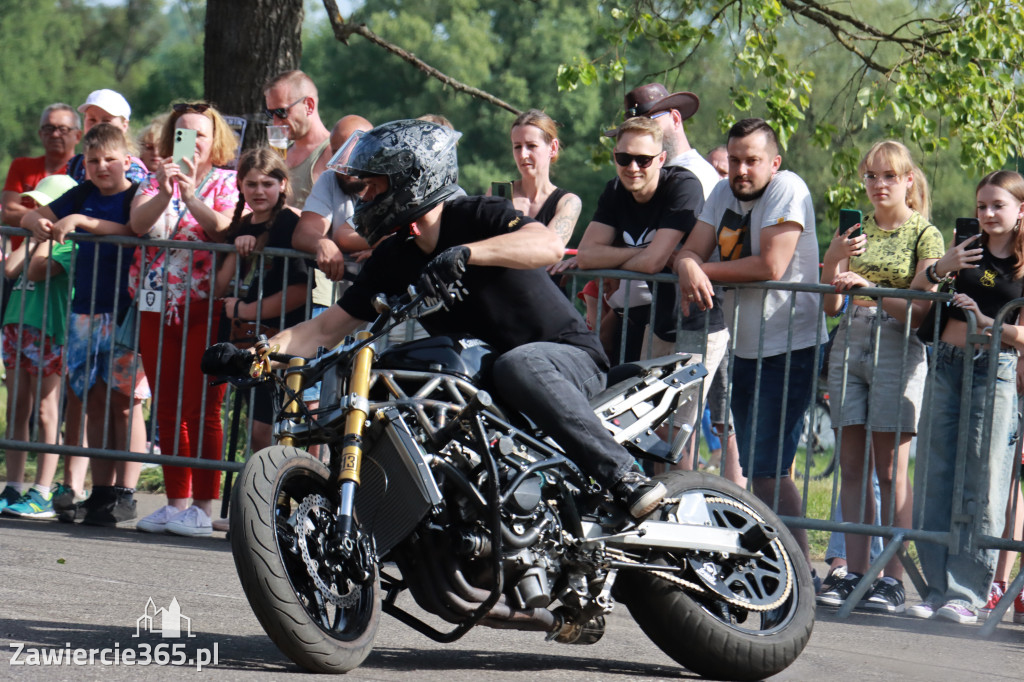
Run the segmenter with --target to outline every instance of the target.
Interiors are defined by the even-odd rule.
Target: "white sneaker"
[[[136,522],[136,529],[143,532],[152,533],[163,533],[169,520],[183,511],[173,506],[167,505]]]
[[[187,509],[179,513],[166,522],[165,532],[170,534],[190,537],[205,536],[210,536],[212,532],[211,518],[203,510],[193,505]]]

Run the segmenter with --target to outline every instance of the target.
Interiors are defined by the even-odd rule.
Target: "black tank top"
[[[554,218],[559,200],[568,193],[566,190],[556,187],[555,189],[544,203],[535,217],[536,220],[546,225]]]

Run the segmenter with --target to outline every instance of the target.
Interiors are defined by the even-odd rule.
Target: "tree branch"
[[[356,24],[344,21],[335,0],[322,0],[331,24],[333,32],[337,40],[348,45],[348,38],[353,34],[359,35],[378,46],[406,61],[429,76],[436,79],[455,90],[462,92],[518,115],[523,111],[486,92],[465,84],[450,77],[427,64],[411,53],[379,37],[364,24]]]

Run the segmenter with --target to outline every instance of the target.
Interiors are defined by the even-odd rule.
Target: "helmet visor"
[[[349,137],[339,150],[335,153],[327,164],[327,168],[335,172],[345,175],[357,175],[357,170],[349,164],[353,159],[355,149],[358,145],[365,135],[365,131],[355,131]]]

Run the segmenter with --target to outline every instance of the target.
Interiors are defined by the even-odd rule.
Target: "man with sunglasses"
[[[613,156],[616,164],[617,176],[607,184],[599,200],[597,209],[581,240],[577,257],[579,267],[587,269],[620,269],[646,273],[666,272],[675,250],[691,231],[704,202],[703,188],[697,177],[687,169],[665,166],[667,154],[663,149],[663,133],[659,124],[649,118],[639,116],[628,119],[616,131],[617,138]],[[640,337],[649,314],[652,297],[646,281],[632,280],[623,282],[607,301],[615,310],[624,308],[627,286],[631,318],[638,316],[642,318],[634,327]],[[675,302],[674,287],[658,287],[659,301],[655,324],[675,328],[673,313]],[[622,339],[627,345],[626,360],[636,359],[640,354],[639,340]],[[691,320],[703,332],[704,318]]]
[[[728,183],[720,183],[709,197],[675,264],[684,315],[692,309],[707,310],[715,306],[712,282],[750,282],[775,281],[799,284],[818,283],[818,248],[813,204],[806,184],[795,173],[780,170],[781,160],[775,130],[762,119],[752,118],[739,121],[727,133]],[[776,504],[779,515],[802,516],[801,494],[789,475],[803,425],[803,416],[810,402],[817,344],[827,339],[817,293],[747,288],[727,292],[725,307],[737,321],[731,407],[735,420],[743,473],[752,479],[754,493],[769,504]],[[804,529],[791,529],[807,557],[807,535]],[[722,259],[710,262],[716,246]]]
[[[611,268],[647,273],[667,272],[676,250],[693,228],[704,203],[704,190],[696,175],[686,168],[665,166],[667,154],[663,149],[663,130],[652,118],[638,116],[626,120],[616,131],[617,138],[613,155],[618,176],[608,183],[599,200],[597,209],[580,243],[577,258],[580,268]],[[728,336],[720,309],[712,310],[708,321],[702,311],[683,319],[677,324],[676,286],[662,282],[653,287],[641,280],[622,280],[608,302],[615,309],[624,307],[627,287],[630,307],[626,333],[620,343],[626,345],[625,360],[672,354],[678,349],[693,353],[701,360],[706,347],[715,346],[714,363],[707,368],[712,373],[725,350]],[[676,415],[676,425],[693,427],[697,420],[696,404],[684,413]],[[651,317],[652,302],[651,287],[655,290],[653,323],[655,336],[649,350],[647,324]],[[705,344],[705,328],[711,333]]]
[[[634,88],[624,97],[625,117],[643,116],[658,122],[663,132],[663,143],[667,158],[665,165],[683,167],[694,173],[700,182],[706,199],[720,178],[711,165],[698,151],[691,146],[685,131],[684,122],[697,113],[700,102],[696,94],[684,91],[670,94],[662,83],[651,83]],[[617,128],[604,132],[607,137],[616,137]]]
[[[266,112],[273,125],[288,127],[288,138],[292,143],[287,151],[286,162],[290,170],[291,182],[290,186],[291,196],[289,204],[301,209],[314,184],[325,169],[330,156],[329,149],[330,133],[322,121],[318,109],[318,91],[312,80],[303,71],[294,70],[281,73],[268,81],[264,88]]]
[[[75,154],[75,148],[82,136],[80,118],[68,104],[56,103],[47,107],[42,113],[38,134],[45,153],[38,157],[25,157],[15,158],[10,165],[0,201],[3,207],[0,223],[10,226],[20,226],[22,217],[37,206],[28,197],[23,199],[22,194],[34,190],[37,184],[46,176],[64,173],[68,162]]]

